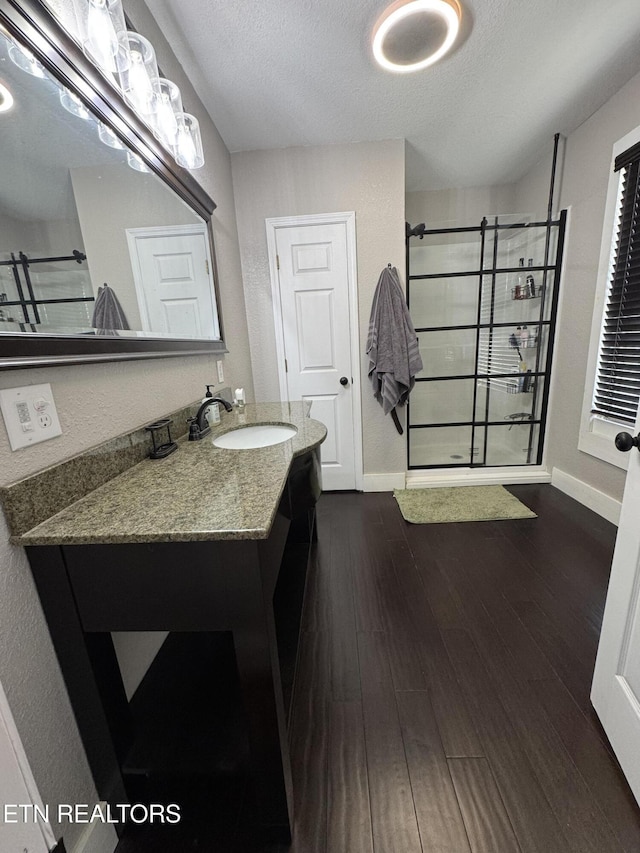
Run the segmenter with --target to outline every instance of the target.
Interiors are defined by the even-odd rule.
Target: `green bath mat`
[[[406,521],[414,524],[504,520],[509,519],[536,518],[537,516],[518,499],[501,486],[471,486],[422,489],[394,490],[394,496]]]

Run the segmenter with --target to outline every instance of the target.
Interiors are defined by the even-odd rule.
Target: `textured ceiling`
[[[403,137],[407,140],[407,189],[416,190],[506,183],[521,177],[551,143],[554,132],[570,133],[640,69],[640,2],[636,0],[463,0],[463,33],[454,52],[437,65],[413,75],[393,75],[378,68],[372,61],[369,38],[374,24],[387,3],[383,0],[192,0],[146,0],[231,151],[374,140]]]

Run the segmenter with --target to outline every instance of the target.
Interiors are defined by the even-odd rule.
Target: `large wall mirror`
[[[0,368],[225,351],[218,310],[215,261],[210,224],[214,203],[191,176],[174,161],[110,83],[87,60],[81,50],[38,0],[0,1]]]

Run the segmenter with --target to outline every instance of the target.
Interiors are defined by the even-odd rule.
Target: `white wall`
[[[9,545],[3,518],[0,522],[0,681],[5,689],[43,801],[53,806],[60,802],[94,802],[96,796],[74,719],[23,550]],[[0,422],[0,482],[7,484],[202,397],[205,383],[215,381],[214,358],[207,356],[1,372],[0,388],[50,381],[63,428],[63,436],[25,450],[11,452],[4,427]],[[181,87],[186,108],[199,118],[203,136],[206,165],[194,174],[218,205],[213,221],[221,294],[221,310],[229,353],[225,358],[225,384],[244,386],[250,399],[253,393],[251,367],[237,237],[229,153],[142,0],[127,0],[125,5],[135,27],[151,39],[165,73]],[[54,827],[59,835],[63,830],[67,849],[73,852],[83,826]]]
[[[566,140],[566,149],[562,152],[558,194],[554,209],[570,208],[570,216],[561,293],[561,304],[554,359],[552,403],[548,427],[548,464],[618,500],[622,497],[625,478],[624,471],[577,449],[600,248],[612,147],[616,141],[640,124],[640,75],[636,75]],[[546,211],[551,155],[550,147],[539,163],[519,183],[516,189],[517,204],[528,204],[534,199],[539,211]]]
[[[233,177],[256,396],[261,400],[279,399],[279,389],[265,225],[265,218],[355,210],[356,220],[363,425],[364,470],[366,475],[404,472],[406,468],[406,438],[398,435],[390,418],[383,416],[382,409],[374,399],[367,375],[366,342],[372,298],[382,268],[392,262],[404,279],[404,140],[235,153],[232,156]]]

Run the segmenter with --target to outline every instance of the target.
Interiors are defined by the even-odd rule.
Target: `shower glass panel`
[[[483,269],[512,269],[520,267],[531,267],[540,270],[549,265],[545,258],[554,260],[557,252],[558,230],[553,228],[548,231],[546,221],[523,224],[522,218],[517,216],[499,216],[498,228],[491,229],[496,221],[489,221],[486,233],[485,250],[483,254]],[[547,253],[547,236],[549,243]]]
[[[460,427],[428,427],[411,430],[409,434],[409,456],[415,460],[414,467],[469,467],[484,451],[484,430],[476,429],[474,438],[472,426]]]
[[[468,229],[439,229],[435,231],[426,232],[422,240],[418,240],[412,244],[412,275],[417,276],[424,274],[456,274],[472,271],[476,272],[481,269],[482,259],[481,233],[479,228],[472,227]]]
[[[529,465],[535,462],[536,447],[539,443],[539,425],[532,426],[522,423],[508,426],[491,426],[487,428],[486,466],[519,465]]]
[[[415,287],[410,310],[415,328],[434,328],[476,324],[478,307],[478,286],[469,287],[469,279],[466,275],[429,279],[429,286],[424,288]]]
[[[522,422],[539,421],[546,382],[542,376],[537,377],[537,386],[535,380],[531,379],[526,391],[522,390],[527,377],[519,376],[512,379],[499,378],[488,380],[480,380],[475,409],[476,414],[475,423],[489,423],[493,425],[504,423],[510,424]]]
[[[477,227],[424,229],[407,227],[407,294],[424,366],[410,398],[408,422],[409,468],[529,465],[541,464],[566,216],[566,211],[544,223],[517,216],[485,218]]]
[[[433,381],[417,382],[411,396],[411,402],[413,414],[421,424],[446,424],[450,425],[470,422],[469,414],[473,409],[474,396],[476,385],[474,379],[454,380],[445,379]]]
[[[423,364],[423,369],[419,377],[445,377],[473,374],[475,369],[477,336],[475,329],[453,329],[455,330],[425,332],[420,335],[419,346]]]

